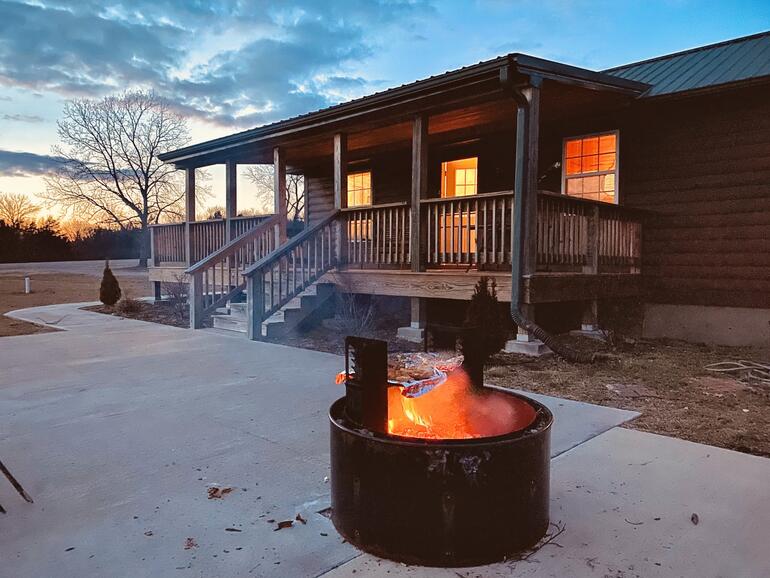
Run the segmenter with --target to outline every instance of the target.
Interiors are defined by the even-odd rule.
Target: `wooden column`
[[[410,247],[411,269],[416,272],[425,270],[427,243],[427,229],[424,212],[420,201],[427,196],[428,141],[428,116],[423,114],[415,116],[412,125],[412,160],[411,193],[410,238]]]
[[[518,307],[523,314],[533,321],[534,309],[521,303],[522,277],[534,274],[536,269],[537,247],[537,184],[539,127],[540,80],[533,78],[531,84],[520,91],[522,99],[517,105],[514,201],[512,208],[512,220],[514,231],[512,238],[512,307]],[[517,340],[528,341],[530,337],[525,329],[519,328]],[[521,245],[517,247],[516,240],[521,238]]]
[[[599,271],[599,237],[600,215],[598,206],[591,206],[587,216],[587,263],[583,268],[583,272],[588,274],[597,275]],[[586,331],[593,331],[598,329],[598,304],[597,300],[590,300],[585,303],[581,323],[581,330]]]
[[[286,190],[286,170],[285,155],[282,149],[275,147],[273,151],[274,167],[274,213],[281,216],[278,227],[278,243],[283,244],[286,240],[287,213]]]
[[[233,240],[235,231],[233,224],[232,219],[237,216],[237,163],[231,160],[226,162],[225,179],[226,190],[225,199],[225,212],[227,236],[227,240]]]
[[[185,168],[185,256],[186,264],[191,266],[193,255],[193,241],[191,237],[191,232],[190,223],[196,221],[196,191],[195,168]]]
[[[344,133],[338,133],[334,135],[333,158],[333,172],[334,206],[337,211],[346,208],[348,199],[347,190],[347,135]],[[342,265],[347,262],[347,231],[341,219],[337,219],[335,226],[336,230],[335,249],[335,254],[338,264]]]

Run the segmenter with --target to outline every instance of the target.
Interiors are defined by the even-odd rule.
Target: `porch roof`
[[[303,132],[331,128],[351,120],[368,118],[375,114],[393,112],[410,107],[416,110],[428,108],[438,99],[463,92],[467,95],[493,90],[502,92],[501,77],[505,70],[515,83],[524,84],[531,76],[596,91],[607,91],[633,98],[649,89],[649,84],[518,53],[503,56],[386,90],[316,111],[205,142],[160,154],[160,160],[180,166],[196,166],[218,162],[212,158],[220,155],[225,156],[233,149],[283,137],[298,136]]]

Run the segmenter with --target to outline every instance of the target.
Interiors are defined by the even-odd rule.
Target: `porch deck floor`
[[[51,324],[66,331],[0,339],[0,419],[4,426],[0,456],[36,500],[31,505],[24,502],[0,479],[0,502],[9,512],[0,518],[2,574],[21,578],[41,576],[317,576],[384,575],[387,569],[426,577],[431,571],[410,569],[365,557],[339,538],[327,518],[317,513],[329,505],[327,407],[342,392],[331,380],[343,361],[334,355],[124,319],[79,310],[76,305],[58,305],[14,312],[16,318]],[[633,413],[546,397],[555,414],[552,518],[568,526],[558,548],[552,545],[516,567],[492,566],[471,574],[526,576],[543,569],[554,575],[590,576],[618,570],[625,576],[650,575],[745,576],[768,575],[770,556],[760,542],[770,521],[766,491],[770,461],[613,427],[633,417]],[[207,500],[207,489],[214,483],[236,488],[221,500]],[[276,521],[293,519],[299,512],[308,522],[276,532]],[[690,511],[699,512],[702,522],[697,528],[689,521]],[[198,546],[184,549],[188,537]]]

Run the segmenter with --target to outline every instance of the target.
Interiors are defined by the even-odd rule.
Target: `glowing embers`
[[[439,439],[465,439],[496,436],[521,430],[532,424],[536,416],[535,408],[524,400],[504,393],[486,388],[475,390],[466,372],[460,368],[450,372],[444,382],[430,391],[418,397],[406,397],[401,387],[390,387],[388,393],[388,433],[400,437]]]

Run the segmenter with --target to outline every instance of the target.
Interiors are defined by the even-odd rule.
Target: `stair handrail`
[[[189,267],[184,273],[190,275],[199,272],[207,268],[211,263],[220,261],[220,260],[233,254],[247,243],[254,237],[264,233],[266,229],[274,226],[280,222],[280,215],[276,214],[259,223],[254,227],[246,231],[232,240],[224,246]]]
[[[246,280],[247,308],[247,331],[249,339],[256,339],[261,336],[262,322],[315,282],[339,262],[340,238],[345,233],[339,228],[344,226],[340,218],[341,210],[335,210],[314,225],[306,229],[244,271],[243,276]],[[269,275],[269,292],[270,306],[266,308],[266,275]],[[286,273],[284,278],[284,264],[280,261],[286,256]],[[320,260],[318,255],[320,240]],[[295,263],[299,259],[299,268]]]
[[[278,228],[280,223],[280,215],[274,215],[235,238],[224,246],[188,268],[185,272],[189,279],[189,295],[190,327],[194,329],[203,327],[204,318],[245,289],[247,284],[243,272],[251,260],[261,260],[265,253],[273,252],[278,246],[280,241]],[[275,235],[270,231],[275,228]],[[249,247],[250,242],[255,245]]]
[[[293,237],[286,243],[245,270],[243,274],[246,278],[252,276],[259,270],[264,268],[296,247],[313,235],[335,220],[340,214],[341,210],[336,210],[311,227],[306,229],[301,233]]]

